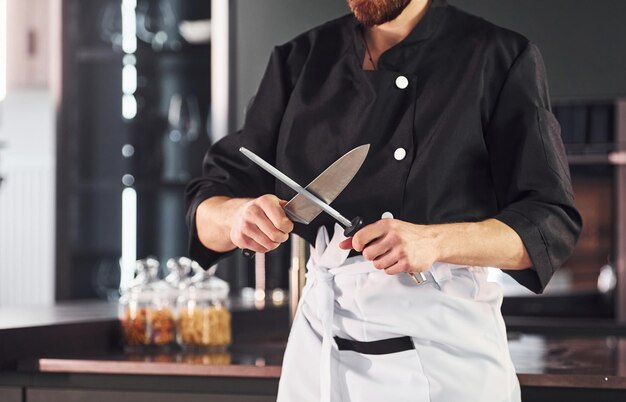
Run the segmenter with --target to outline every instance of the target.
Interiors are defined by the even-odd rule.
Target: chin
[[[369,26],[373,26],[380,25],[393,20],[404,10],[411,0],[347,0],[348,5],[355,17],[362,25]]]

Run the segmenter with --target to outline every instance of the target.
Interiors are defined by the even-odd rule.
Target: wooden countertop
[[[509,348],[522,386],[547,387],[588,388],[626,389],[626,338],[600,337],[554,337],[535,335],[516,335],[509,341]],[[257,344],[235,345],[227,352],[217,353],[129,353],[112,356],[65,358],[38,358],[38,371],[45,372],[160,375],[181,376],[210,376],[276,378],[280,376],[282,356],[284,349],[284,343],[261,343]]]
[[[102,356],[47,358],[41,358],[37,360],[37,369],[42,372],[53,372],[107,374],[167,375],[172,376],[210,376],[231,377],[280,378],[281,366],[285,343],[277,342],[261,342],[263,343],[233,345],[226,351],[205,351],[183,352],[179,351],[161,352],[129,352]]]

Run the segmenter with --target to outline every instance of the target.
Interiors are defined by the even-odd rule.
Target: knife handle
[[[255,252],[251,250],[247,249],[242,249],[241,252],[243,256],[249,259],[253,259],[255,256]]]
[[[344,236],[348,237],[352,237],[363,225],[363,221],[361,217],[357,216],[351,220],[351,224],[350,226],[345,228],[344,232]]]

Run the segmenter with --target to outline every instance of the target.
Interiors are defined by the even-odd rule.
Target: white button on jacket
[[[408,87],[409,83],[408,79],[404,76],[401,75],[396,78],[395,83],[398,89],[404,89]]]
[[[394,158],[399,161],[400,161],[404,159],[406,155],[406,150],[403,148],[397,148],[394,153]]]
[[[393,217],[394,217],[392,213],[388,211],[386,211],[381,215],[381,219],[393,219]]]

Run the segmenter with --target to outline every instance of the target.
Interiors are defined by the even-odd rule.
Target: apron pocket
[[[391,354],[414,349],[414,345],[412,339],[408,336],[384,339],[376,341],[365,342],[341,338],[336,336],[335,335],[334,339],[340,351],[353,351],[363,354],[376,355]]]
[[[337,382],[341,384],[343,402],[353,401],[366,402],[392,401],[397,402],[409,401],[414,402],[430,402],[429,384],[422,367],[417,350],[413,348],[404,351],[386,354],[363,354],[349,350],[338,350]]]

